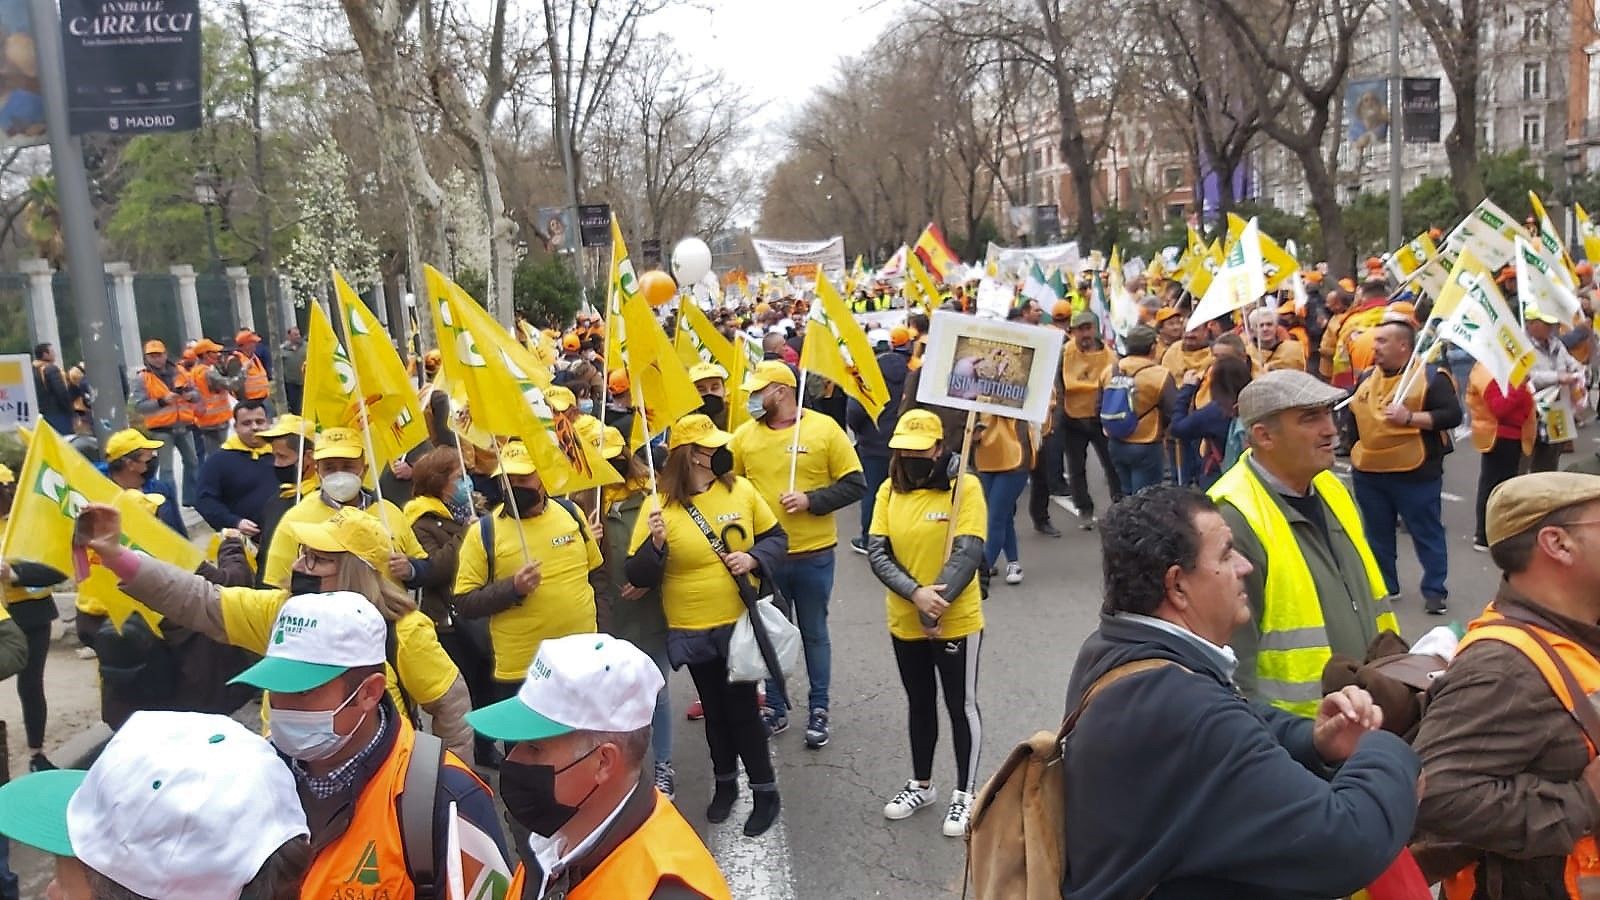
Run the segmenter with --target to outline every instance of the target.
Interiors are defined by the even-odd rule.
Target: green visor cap
[[[265,690],[283,693],[293,693],[307,691],[322,686],[347,671],[348,667],[336,665],[312,663],[279,657],[267,656],[229,681],[229,684],[241,683]]]
[[[522,703],[518,697],[512,697],[467,714],[466,721],[474,730],[491,739],[512,742],[536,741],[572,732],[573,728],[542,715]]]
[[[74,857],[67,826],[67,805],[88,774],[85,770],[65,769],[39,772],[26,775],[0,787],[0,835],[55,856]]]

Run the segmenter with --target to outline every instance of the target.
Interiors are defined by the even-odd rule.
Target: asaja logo
[[[369,841],[364,848],[356,865],[347,878],[346,883],[354,883],[364,885],[376,885],[380,883],[381,877],[376,849],[375,841]]]
[[[39,475],[35,483],[35,492],[56,504],[60,512],[68,518],[76,519],[89,501],[86,497],[71,487],[64,474],[46,465],[41,465]]]
[[[272,643],[282,645],[288,637],[295,636],[307,631],[314,630],[317,626],[318,620],[313,617],[300,616],[289,614],[283,614],[278,617],[274,632]]]

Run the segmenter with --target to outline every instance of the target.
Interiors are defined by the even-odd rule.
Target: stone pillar
[[[198,305],[195,269],[190,265],[172,265],[169,270],[177,282],[177,290],[183,329],[183,337],[185,341],[197,341],[204,336]],[[182,352],[181,348],[168,348],[172,356],[181,357]]]
[[[53,284],[54,273],[47,260],[36,258],[20,260],[19,271],[27,278],[26,287],[30,313],[29,318],[34,343],[48,343],[55,347],[58,359],[64,359],[64,351],[60,343],[59,323],[54,299]]]
[[[133,284],[134,274],[130,264],[119,262],[104,263],[105,274],[112,278],[111,292],[112,308],[116,315],[122,360],[130,379],[142,366],[142,339],[139,327]]]
[[[281,272],[275,277],[280,299],[278,305],[283,317],[282,326],[286,334],[288,328],[298,326],[298,321],[296,311],[298,304],[294,296],[293,284],[288,275]]]
[[[244,267],[228,267],[226,271],[233,299],[237,328],[256,330],[253,309],[251,300],[248,270]]]

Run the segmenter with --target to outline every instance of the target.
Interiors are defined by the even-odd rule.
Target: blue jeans
[[[992,568],[1003,551],[1009,561],[1018,563],[1019,555],[1015,522],[1016,505],[1028,482],[1029,473],[1023,469],[1009,472],[979,472],[978,477],[983,489],[987,507],[987,537],[985,545],[985,564]]]
[[[1447,542],[1441,514],[1442,477],[1424,481],[1409,480],[1403,473],[1368,473],[1354,471],[1354,491],[1369,543],[1390,594],[1398,594],[1396,518],[1404,521],[1423,571],[1421,590],[1424,597],[1447,598]]]
[[[664,644],[659,651],[651,655],[651,659],[663,676],[664,684],[657,696],[652,719],[652,745],[654,761],[658,763],[670,763],[672,758],[672,718],[670,704],[669,689],[666,682],[671,671]]]
[[[786,560],[773,575],[776,585],[789,602],[792,617],[801,633],[809,685],[809,709],[829,709],[829,688],[831,677],[831,643],[827,623],[829,602],[833,584],[836,556],[830,549],[814,556]],[[780,714],[786,714],[791,704],[770,678],[766,685],[767,705]]]
[[[889,461],[888,457],[868,456],[861,456],[860,460],[867,485],[867,491],[860,503],[861,528],[860,533],[863,538],[868,534],[875,507],[877,493],[882,483],[887,479]]]
[[[1162,483],[1164,474],[1164,451],[1162,442],[1143,444],[1109,440],[1109,454],[1124,495],[1130,495],[1148,486]]]

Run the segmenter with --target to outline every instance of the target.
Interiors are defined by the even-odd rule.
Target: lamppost
[[[1564,215],[1565,237],[1569,255],[1582,245],[1576,228],[1577,181],[1585,172],[1585,161],[1582,153],[1577,147],[1569,146],[1564,150],[1562,159],[1565,176],[1564,197],[1567,208]]]
[[[213,169],[207,168],[196,171],[193,180],[194,194],[197,203],[202,207],[211,259],[213,273],[221,272],[222,264],[217,243],[213,209],[220,205],[221,176]]]
[[[456,245],[457,229],[453,224],[447,224],[444,228],[444,234],[447,244],[450,266],[451,280],[457,279],[457,249]]]

